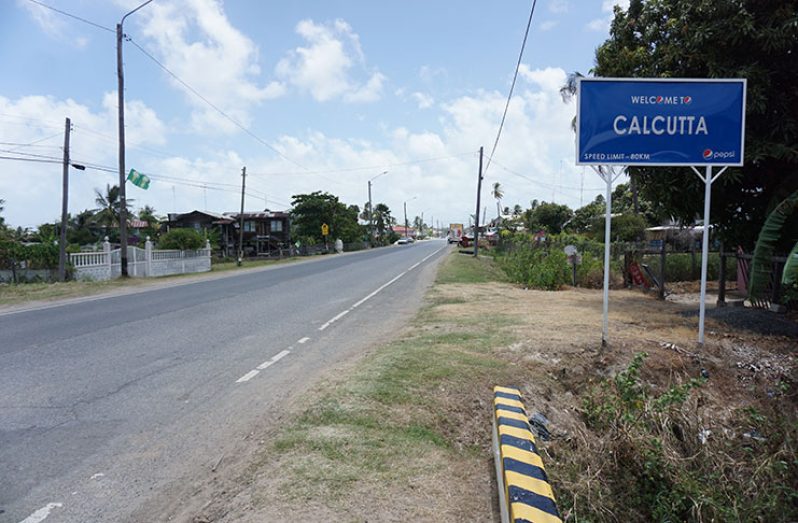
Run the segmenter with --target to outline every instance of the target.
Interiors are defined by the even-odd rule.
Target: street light
[[[373,223],[373,208],[371,192],[372,182],[375,179],[388,173],[388,171],[386,170],[374,177],[368,180],[368,186],[369,208],[369,233],[370,231],[369,245],[371,245],[373,241],[374,236]]]
[[[123,16],[120,22],[116,27],[117,45],[118,102],[119,148],[119,187],[120,209],[120,247],[121,277],[128,277],[128,270],[127,248],[128,244],[127,231],[127,216],[125,187],[126,183],[125,174],[125,141],[124,118],[124,76],[122,56],[123,30],[123,25],[126,18],[154,0],[147,0],[134,9]]]
[[[405,201],[403,204],[404,211],[405,231],[405,237],[409,237],[408,234],[409,234],[408,230],[409,230],[407,215],[407,202],[415,200],[418,196],[415,196],[410,199]]]

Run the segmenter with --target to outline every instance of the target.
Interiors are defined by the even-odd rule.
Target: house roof
[[[212,224],[230,224],[241,218],[239,212],[226,212],[222,214],[208,211],[194,210],[186,213],[168,213],[168,220],[172,223],[183,220],[191,216],[204,216],[210,219]],[[271,211],[267,209],[263,211],[253,212],[243,212],[244,219],[255,220],[262,219],[284,219],[289,217],[288,213],[277,211]]]
[[[290,214],[280,211],[271,211],[267,209],[266,210],[257,212],[243,212],[243,219],[273,219],[271,218],[281,219],[288,218]],[[225,218],[238,219],[241,217],[241,213],[237,212],[225,212],[223,216]]]

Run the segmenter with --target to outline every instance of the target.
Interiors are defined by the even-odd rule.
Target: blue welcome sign
[[[577,86],[577,165],[672,166],[743,166],[746,89],[746,79],[641,79],[581,78]]]

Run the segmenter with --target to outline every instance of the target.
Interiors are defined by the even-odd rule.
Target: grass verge
[[[486,465],[484,443],[489,436],[489,424],[484,422],[489,403],[465,400],[474,386],[488,390],[495,379],[508,380],[513,376],[511,366],[497,358],[490,348],[514,342],[510,319],[500,314],[490,315],[486,324],[465,317],[453,324],[439,316],[440,309],[459,300],[437,299],[433,290],[431,299],[407,330],[408,334],[366,358],[345,381],[333,381],[323,386],[308,409],[284,429],[254,467],[256,474],[271,478],[268,468],[279,467],[282,480],[255,495],[256,506],[265,511],[275,506],[288,507],[295,516],[311,503],[324,499],[325,520],[397,520],[434,520],[444,515],[452,520],[471,521],[490,519],[493,511],[485,484],[491,481]],[[490,261],[454,254],[442,263],[438,284],[494,281],[502,277]],[[457,488],[468,501],[441,508],[423,500],[437,496],[444,499]],[[404,493],[401,500],[391,498],[389,493],[397,489]],[[284,515],[269,513],[272,518]]]
[[[766,337],[709,323],[711,338],[699,354],[686,348],[695,335],[695,319],[686,319],[682,305],[660,302],[632,291],[613,292],[610,350],[600,350],[601,292],[579,289],[554,292],[526,291],[505,282],[491,260],[452,254],[443,263],[425,306],[399,340],[376,349],[349,373],[321,384],[300,414],[286,422],[245,474],[247,514],[259,520],[388,521],[495,521],[497,512],[490,445],[491,389],[496,384],[520,387],[529,413],[540,412],[548,418],[551,441],[537,440],[565,521],[798,521],[797,397],[793,339]],[[221,512],[230,504],[220,501]]]

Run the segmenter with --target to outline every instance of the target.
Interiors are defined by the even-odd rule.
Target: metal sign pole
[[[606,191],[605,233],[604,238],[605,245],[604,260],[603,302],[603,317],[602,346],[608,345],[608,311],[609,289],[610,265],[611,235],[611,209],[612,187],[612,176],[610,172],[605,173]]]
[[[606,202],[605,225],[605,234],[604,271],[603,294],[603,317],[602,346],[606,346],[609,340],[608,335],[608,311],[611,249],[611,216],[612,184],[624,171],[626,167],[622,167],[617,173],[612,166],[591,166],[594,170],[606,183]]]
[[[709,246],[710,211],[711,207],[711,191],[712,183],[726,170],[726,166],[713,177],[713,167],[710,165],[705,167],[705,173],[703,177],[696,167],[691,167],[694,172],[705,182],[704,223],[702,243],[701,281],[700,294],[699,323],[699,327],[698,342],[700,346],[704,346],[705,332],[706,288],[707,282]]]

